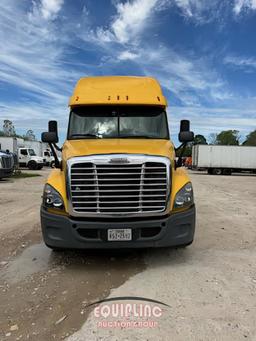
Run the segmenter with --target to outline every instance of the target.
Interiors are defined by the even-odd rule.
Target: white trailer
[[[256,147],[250,146],[235,146],[213,145],[195,145],[192,149],[192,169],[207,169],[209,174],[214,174],[219,175],[224,174],[229,175],[233,172],[237,172],[246,171],[256,172]]]
[[[30,148],[34,150],[37,156],[38,156],[42,157],[43,155],[43,146],[41,141],[33,141],[25,140],[23,144],[23,147]]]
[[[5,137],[0,137],[0,150],[5,151],[7,150],[12,153],[18,154],[18,150],[20,147],[24,147],[25,146],[24,142],[25,143],[23,138],[13,137],[9,137],[3,136]]]
[[[6,152],[7,150],[12,153],[16,153],[17,155],[18,149],[18,139],[13,137],[0,137],[0,150]]]

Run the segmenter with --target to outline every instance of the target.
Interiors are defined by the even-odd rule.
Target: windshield
[[[168,125],[165,111],[163,108],[151,106],[85,106],[75,108],[71,111],[69,124],[68,139],[97,138],[141,138],[164,139],[169,139]]]
[[[36,156],[36,154],[34,150],[32,149],[27,150],[29,151],[29,155],[32,156]]]

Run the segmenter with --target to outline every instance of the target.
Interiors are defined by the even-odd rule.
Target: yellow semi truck
[[[170,138],[166,110],[167,102],[156,79],[145,77],[111,76],[113,77],[89,77],[79,79],[69,103],[70,111],[67,138],[62,148],[57,147],[58,140],[57,121],[50,121],[48,132],[42,133],[42,142],[48,142],[55,157],[56,168],[51,171],[44,189],[41,210],[41,222],[43,237],[47,246],[53,249],[82,248],[132,248],[186,246],[193,242],[195,227],[195,209],[192,185],[186,171],[181,166],[181,157],[177,160],[175,156],[175,148]],[[188,120],[181,120],[179,138],[182,151],[188,142],[192,140],[194,133],[190,131]],[[62,150],[62,162],[57,157],[55,148]]]

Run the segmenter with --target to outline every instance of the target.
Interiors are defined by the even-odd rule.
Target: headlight
[[[192,184],[189,182],[179,190],[180,191],[176,194],[174,204],[174,208],[182,208],[191,206],[194,203],[193,192]]]
[[[43,204],[45,207],[52,208],[63,209],[64,205],[63,200],[61,196],[53,187],[48,184],[46,184],[44,188],[43,197]]]

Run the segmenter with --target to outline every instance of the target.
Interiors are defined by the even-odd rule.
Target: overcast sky
[[[64,137],[69,112],[67,104],[75,83],[80,77],[90,75],[147,75],[155,77],[160,81],[169,103],[168,113],[172,136],[177,135],[179,119],[190,118],[194,132],[206,135],[226,129],[238,129],[243,137],[250,131],[256,128],[256,0],[111,0],[0,0],[0,124],[7,118],[13,121],[17,132],[23,133],[31,127],[39,138],[41,130],[46,130],[48,119],[58,119],[61,136]]]

